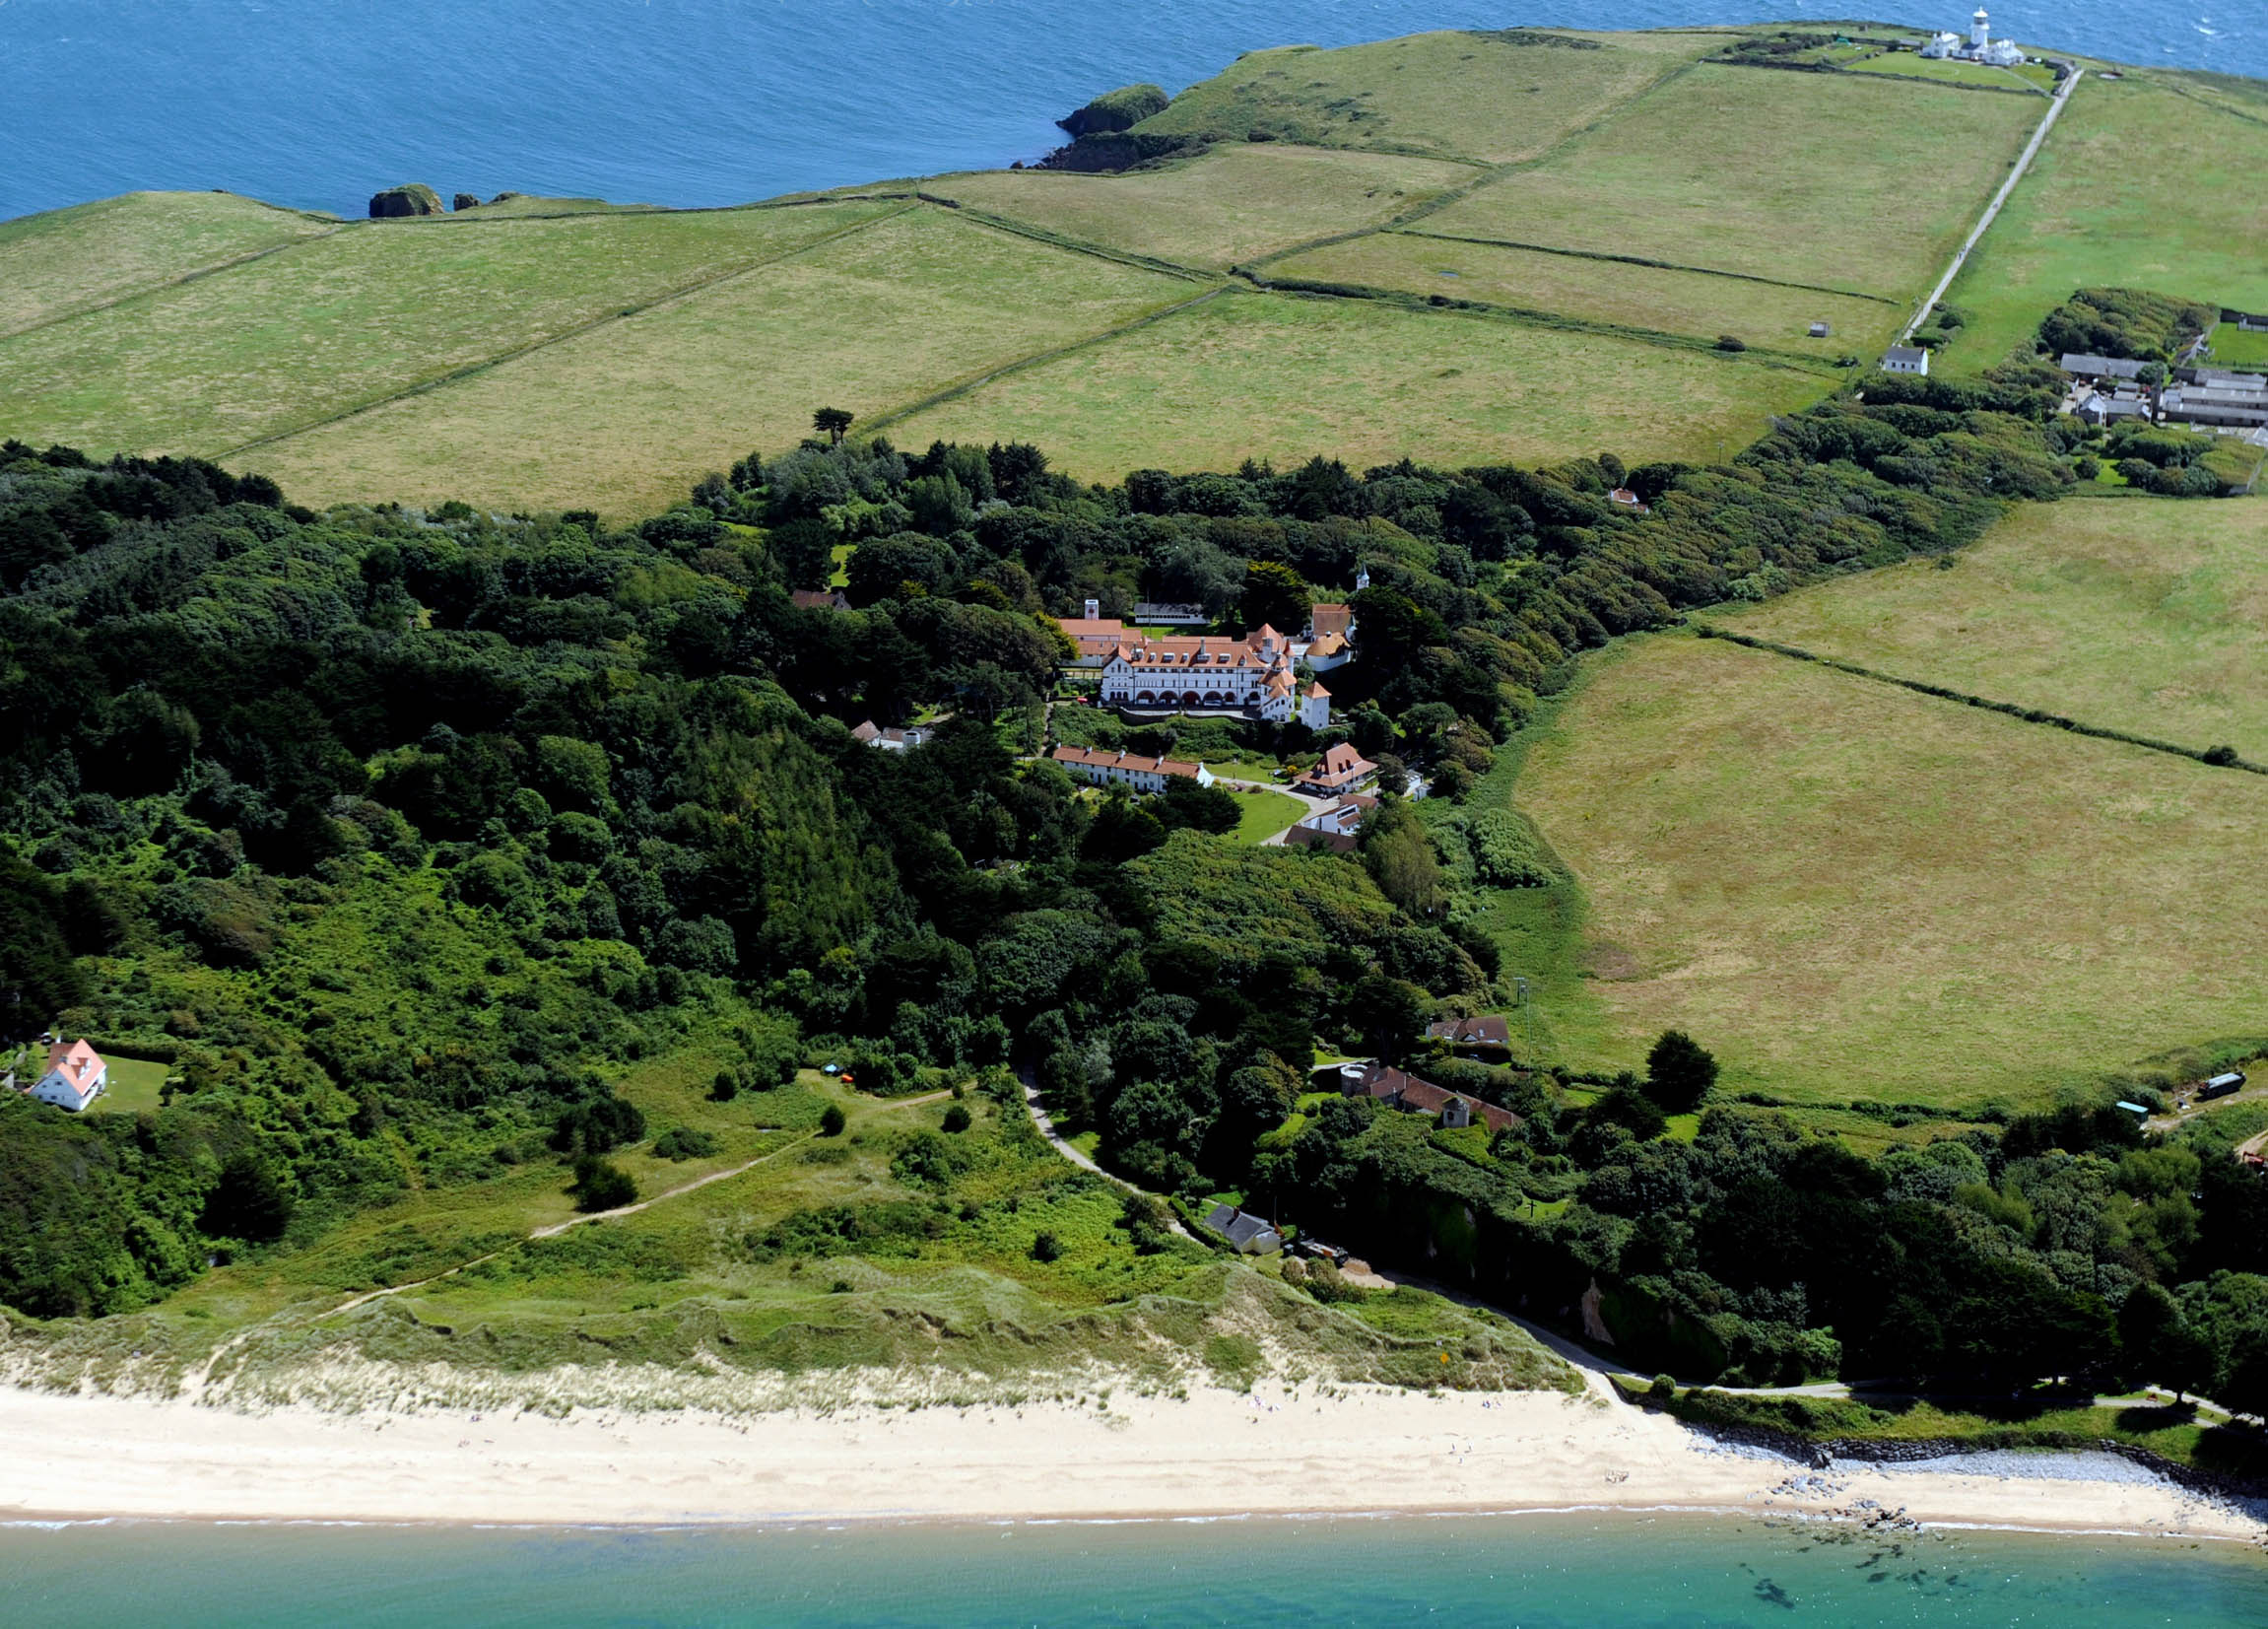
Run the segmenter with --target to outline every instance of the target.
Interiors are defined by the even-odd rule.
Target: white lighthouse
[[[1971,50],[1981,59],[1989,44],[1988,13],[1980,6],[1972,16],[1970,40]]]

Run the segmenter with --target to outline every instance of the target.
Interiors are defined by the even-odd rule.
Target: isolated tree
[[[1689,1113],[1699,1108],[1717,1079],[1718,1066],[1712,1055],[1681,1030],[1665,1031],[1648,1053],[1645,1094],[1667,1114]]]
[[[637,1196],[637,1188],[632,1176],[610,1161],[595,1155],[585,1155],[577,1160],[574,1167],[574,1181],[569,1189],[580,1212],[591,1213],[614,1209],[634,1202]]]
[[[854,415],[848,411],[833,407],[823,407],[813,412],[812,421],[815,431],[828,436],[832,443],[838,444],[854,421]]]
[[[820,1124],[820,1134],[829,1137],[840,1135],[845,1127],[846,1118],[840,1107],[831,1104],[824,1110]]]

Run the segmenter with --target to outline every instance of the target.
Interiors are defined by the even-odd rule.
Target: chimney
[[[1089,620],[1098,620],[1100,616],[1100,600],[1095,598],[1089,598],[1084,601],[1084,617]]]

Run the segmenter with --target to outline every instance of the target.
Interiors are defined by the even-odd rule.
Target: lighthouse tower
[[[1980,54],[1985,51],[1989,43],[1988,15],[1984,8],[1980,7],[1972,16],[1971,46],[1974,51]]]

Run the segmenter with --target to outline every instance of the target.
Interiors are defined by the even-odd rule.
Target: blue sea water
[[[1431,1621],[1472,1629],[1733,1629],[1738,1626],[2102,1629],[2221,1629],[2268,1624],[2268,1564],[2234,1545],[1976,1532],[1900,1538],[1702,1518],[1628,1515],[1331,1521],[699,1531],[540,1530],[126,1524],[0,1530],[0,1622],[50,1629],[145,1624],[214,1629],[391,1629],[441,1624],[577,1629],[596,1625],[984,1629],[1220,1624],[1242,1629],[1319,1629]]]
[[[226,188],[296,206],[360,213],[371,191],[409,179],[486,195],[504,189],[688,206],[740,202],[792,190],[1033,160],[1061,139],[1050,121],[1101,90],[1145,79],[1178,91],[1251,48],[1300,41],[1331,45],[1433,28],[1555,24],[1620,29],[1865,11],[1842,0],[0,0],[0,219],[136,188]],[[2268,76],[2268,9],[2257,0],[2009,0],[1993,6],[1995,32],[2110,58]],[[1904,0],[1908,20],[1960,27],[1969,0]]]

